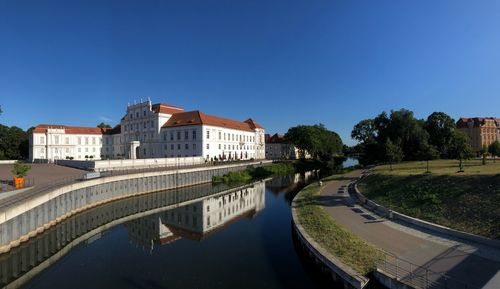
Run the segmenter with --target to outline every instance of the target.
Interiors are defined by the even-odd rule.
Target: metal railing
[[[447,275],[443,273],[436,272],[424,267],[415,264],[384,251],[380,251],[383,257],[379,259],[376,266],[378,271],[382,273],[414,288],[421,288],[425,289],[429,288],[436,289],[480,289],[480,287]]]

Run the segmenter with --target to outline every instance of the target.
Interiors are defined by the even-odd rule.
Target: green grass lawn
[[[329,252],[337,257],[345,264],[360,274],[365,275],[373,270],[376,266],[376,262],[381,255],[373,246],[367,243],[349,231],[337,224],[317,202],[317,198],[319,195],[319,186],[315,183],[308,186],[301,191],[295,204],[298,220],[306,232],[318,243]]]
[[[362,193],[374,201],[402,213],[460,230],[493,238],[500,240],[500,161],[490,161],[485,165],[481,165],[481,160],[465,161],[464,173],[458,173],[458,161],[444,160],[430,161],[430,168],[431,174],[426,174],[426,162],[409,162],[393,165],[392,172],[388,165],[380,166],[373,169],[373,174],[365,178],[358,186]]]

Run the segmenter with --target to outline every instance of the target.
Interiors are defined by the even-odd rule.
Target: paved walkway
[[[449,276],[453,280],[446,280],[442,275],[430,273],[429,279],[441,284],[447,283],[448,288],[500,288],[500,250],[476,244],[467,243],[431,233],[383,219],[354,203],[348,192],[348,184],[361,175],[361,171],[355,171],[346,175],[344,179],[327,183],[322,189],[320,199],[327,212],[341,225],[347,228],[360,237],[379,248],[402,259],[435,272]],[[406,269],[420,275],[426,270],[411,268],[404,262],[400,262],[400,266],[407,266]],[[467,287],[462,282],[467,283]]]
[[[65,178],[74,178],[80,176],[87,171],[56,165],[54,164],[43,164],[33,163],[29,172],[26,178],[27,185],[42,186],[46,185],[58,180]],[[14,165],[11,164],[0,164],[0,192],[14,189],[12,186],[7,184],[12,181],[12,175],[11,171]]]

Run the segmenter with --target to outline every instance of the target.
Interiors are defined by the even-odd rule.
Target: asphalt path
[[[498,248],[486,248],[492,252],[491,258],[485,258],[483,245],[475,247],[474,245],[468,242],[463,244],[454,239],[448,240],[441,235],[434,235],[428,231],[419,231],[414,228],[407,227],[401,223],[397,224],[389,220],[380,217],[354,203],[348,192],[348,185],[360,176],[362,172],[358,170],[348,174],[342,179],[329,182],[325,184],[320,193],[319,202],[336,222],[354,233],[374,246],[400,258],[399,266],[404,270],[414,272],[406,277],[427,275],[428,279],[440,284],[447,284],[448,288],[500,288],[500,260],[493,256],[498,256]],[[481,247],[483,254],[478,254],[479,247]],[[409,263],[416,265],[412,267]]]

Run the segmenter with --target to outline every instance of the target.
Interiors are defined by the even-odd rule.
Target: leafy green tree
[[[111,127],[110,125],[103,122],[101,122],[101,123],[97,125],[97,127],[102,129],[105,128],[111,128]]]
[[[285,136],[287,140],[298,148],[300,152],[301,158],[305,158],[305,151],[309,152],[313,157],[315,159],[325,162],[330,162],[336,157],[343,155],[343,144],[339,135],[332,131],[327,130],[321,123],[320,125],[300,125],[289,129]]]
[[[373,119],[366,119],[359,122],[359,123],[355,125],[351,133],[351,137],[356,140],[363,143],[369,143],[374,142],[376,138],[376,134],[377,130]]]
[[[489,152],[493,157],[494,162],[496,162],[496,157],[499,157],[500,155],[500,143],[498,140],[490,144],[488,148]]]
[[[464,132],[454,129],[453,136],[450,145],[449,153],[450,157],[454,158],[459,160],[459,172],[463,172],[463,160],[472,157],[472,149],[470,145],[468,136]]]
[[[389,138],[385,143],[384,147],[385,153],[385,158],[390,164],[390,169],[392,172],[393,168],[392,164],[395,163],[401,162],[403,158],[403,152],[400,145],[400,139],[398,139],[394,144]]]
[[[12,174],[17,177],[24,177],[26,176],[28,171],[31,169],[31,165],[18,162],[15,162],[11,171]]]
[[[28,157],[28,151],[29,147],[28,138],[28,134],[21,129],[15,126],[9,127],[0,125],[0,159],[12,159],[16,160],[19,159],[24,159]]]
[[[487,145],[483,145],[482,149],[480,150],[480,154],[482,158],[482,165],[486,165],[487,156],[489,155],[488,147]]]
[[[420,157],[421,159],[426,161],[426,173],[430,173],[429,165],[429,161],[432,160],[439,158],[439,151],[432,145],[427,144],[420,152]]]
[[[455,122],[450,116],[443,112],[435,112],[428,116],[425,122],[424,126],[426,130],[429,135],[429,144],[433,145],[439,152],[441,157],[447,157],[450,144],[453,136],[453,132],[456,127]]]

